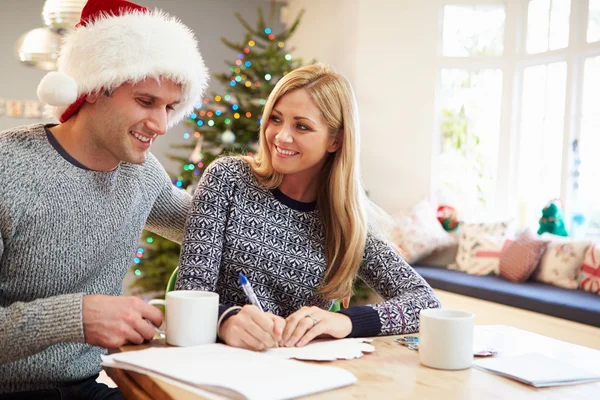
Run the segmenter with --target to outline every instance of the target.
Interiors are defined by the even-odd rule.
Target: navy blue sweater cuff
[[[370,306],[355,306],[349,308],[338,311],[338,312],[347,316],[351,319],[352,325],[352,332],[346,337],[363,337],[378,336],[381,332],[381,324],[378,312]]]
[[[222,315],[222,314],[230,308],[230,307],[227,306],[222,304],[219,304],[219,308],[218,313],[220,319]],[[225,316],[221,322],[222,325],[228,318],[229,318],[237,314],[240,310],[239,309],[230,312]],[[219,343],[223,343],[223,342],[217,333],[217,342]]]
[[[220,318],[221,316],[229,307],[225,305],[221,304],[219,304],[218,317]]]

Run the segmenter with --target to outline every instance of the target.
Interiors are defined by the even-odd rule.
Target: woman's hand
[[[349,335],[352,330],[352,323],[349,317],[343,314],[326,311],[317,307],[303,307],[286,318],[286,324],[283,334],[283,338],[280,344],[287,347],[302,347],[320,335],[336,338],[343,338]]]
[[[223,322],[219,328],[218,336],[227,344],[231,346],[260,351],[274,347],[281,341],[286,321],[280,317],[268,312],[263,312],[253,305],[245,305],[238,314],[228,318]]]

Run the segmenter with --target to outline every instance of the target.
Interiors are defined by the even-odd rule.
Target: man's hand
[[[162,324],[162,311],[136,297],[113,296],[103,295],[85,295],[83,299],[83,323],[85,340],[87,344],[109,348],[116,348],[128,342],[140,344],[145,340],[151,340],[155,333],[155,328]]]
[[[227,344],[231,346],[260,351],[274,347],[281,340],[283,331],[285,327],[285,319],[268,312],[263,312],[253,305],[245,305],[239,313],[225,320],[221,325],[219,329],[218,336]]]
[[[343,314],[331,312],[315,307],[302,307],[301,309],[290,315],[286,319],[286,324],[283,336],[282,345],[288,347],[302,347],[314,339],[321,336],[337,338],[344,338],[350,334],[352,330],[352,323],[349,317]]]

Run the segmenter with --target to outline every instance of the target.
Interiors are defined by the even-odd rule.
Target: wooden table
[[[417,352],[408,349],[394,342],[395,336],[374,338],[375,352],[354,360],[342,360],[324,364],[347,369],[358,378],[358,382],[351,386],[307,397],[314,400],[353,399],[489,399],[598,399],[600,391],[600,383],[591,383],[568,386],[539,389],[474,368],[461,371],[444,371],[431,369],[420,365]],[[547,336],[600,350],[600,329],[535,313],[457,295],[436,291],[446,308],[458,308],[476,312],[476,324],[490,324],[511,325]],[[123,370],[107,368],[107,373],[117,384],[128,399],[195,400],[204,398],[162,380]],[[550,349],[559,348],[553,339],[543,339],[530,332],[529,343],[508,334],[505,343],[516,342],[512,348],[521,350],[529,346]],[[588,357],[592,351],[580,348],[572,355],[555,349],[574,364],[577,358]],[[132,351],[154,346],[165,346],[163,341],[154,341],[147,345],[122,347],[120,351]]]
[[[375,352],[353,360],[340,360],[326,364],[348,369],[358,378],[358,382],[351,386],[307,397],[307,399],[387,399],[391,398],[398,399],[460,398],[465,399],[519,399],[523,398],[558,399],[596,399],[600,390],[600,382],[540,389],[536,388],[474,368],[460,371],[446,371],[431,369],[420,365],[417,352],[408,349],[394,342],[395,336],[374,338]],[[180,400],[204,398],[156,378],[119,369],[107,368],[107,373],[118,385],[128,399],[175,399]],[[506,326],[506,334],[499,342],[510,348],[521,349],[536,346],[551,350],[548,352],[572,358],[570,362],[582,359],[584,348],[579,348],[581,354],[571,354],[553,343],[555,339],[545,339],[527,331],[518,331]],[[122,351],[133,351],[152,346],[165,346],[164,341],[160,340],[141,346],[123,346]],[[502,331],[503,327],[492,327],[484,326],[480,329],[498,329]],[[526,338],[529,334],[537,337]]]

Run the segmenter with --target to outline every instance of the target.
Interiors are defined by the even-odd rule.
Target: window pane
[[[440,179],[440,199],[456,206],[466,212],[476,212],[493,207],[498,154],[497,150],[498,144],[500,111],[502,91],[502,71],[494,69],[471,71],[452,69],[443,69],[441,75],[440,112],[441,122],[440,129],[441,151],[438,175]]]
[[[519,222],[524,225],[536,226],[540,210],[550,200],[561,197],[563,139],[564,129],[564,117],[567,65],[563,62],[525,68],[524,72],[520,129],[520,138],[517,181],[519,202],[524,221]]]
[[[549,50],[554,50],[564,48],[568,46],[569,38],[569,22],[571,2],[570,0],[552,0],[550,19]]]
[[[547,69],[546,65],[541,65],[539,66],[529,67],[525,69],[523,82],[522,113],[523,119],[534,120],[542,120],[545,114],[545,106],[544,97],[542,97],[540,102],[540,94],[546,92],[547,73]]]
[[[579,196],[591,203],[600,211],[600,185],[598,182],[598,171],[600,171],[600,157],[597,155],[600,148],[600,117],[594,118],[589,117],[582,120],[581,137],[579,151],[581,163],[579,170],[580,174],[579,179]]]
[[[500,5],[480,6],[469,6],[450,5],[444,7],[443,28],[443,55],[464,57],[482,55],[503,55],[503,44],[505,17],[504,7]]]
[[[600,113],[600,56],[586,59],[584,66],[584,81],[583,88],[582,111],[584,117],[598,116]]]
[[[598,171],[600,171],[600,158],[597,153],[600,148],[600,113],[599,109],[600,99],[600,56],[586,59],[584,69],[583,86],[584,90],[583,97],[581,127],[578,150],[580,162],[578,169],[579,175],[576,186],[574,211],[584,214],[584,221],[580,234],[591,234],[600,235],[600,184],[598,180]]]
[[[564,48],[568,46],[569,38],[569,24],[571,0],[530,0],[528,7],[527,36],[527,52],[531,54]]]
[[[565,109],[567,66],[566,62],[559,62],[557,63],[549,64],[547,71],[548,82],[546,96],[546,114],[547,116],[563,118]]]
[[[600,236],[600,185],[598,182],[598,171],[600,171],[600,158],[597,153],[600,145],[600,117],[592,118],[591,117],[582,119],[581,128],[581,136],[579,149],[580,161],[581,163],[578,169],[579,175],[575,192],[573,211],[583,216],[583,220],[575,226],[577,236],[592,235]]]
[[[530,0],[528,7],[527,34],[527,53],[536,53],[543,52],[548,50],[549,14],[550,16],[550,0]]]
[[[587,29],[587,41],[591,42],[600,41],[600,0],[589,0],[588,28]]]

